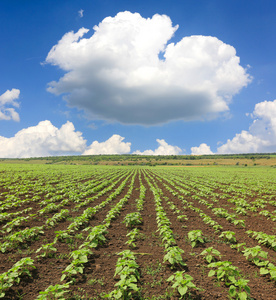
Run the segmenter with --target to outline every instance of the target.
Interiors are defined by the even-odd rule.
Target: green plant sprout
[[[190,240],[191,244],[191,245],[193,248],[199,245],[200,244],[202,244],[206,242],[206,240],[202,235],[202,231],[200,230],[193,230],[189,232],[188,233],[188,239]]]
[[[36,250],[36,253],[38,253],[43,250],[44,252],[41,254],[37,256],[37,258],[44,257],[48,257],[50,258],[54,256],[54,253],[58,250],[52,245],[56,244],[54,242],[53,243],[45,244],[47,245],[42,245],[40,248]]]
[[[177,290],[180,296],[179,300],[180,299],[186,299],[186,296],[189,295],[191,290],[194,289],[198,289],[194,283],[191,281],[193,281],[193,277],[187,274],[183,274],[186,272],[184,271],[177,271],[166,280],[169,281],[173,283],[172,288],[175,290]]]
[[[128,227],[132,227],[142,224],[142,217],[140,212],[132,212],[134,213],[130,213],[125,216],[123,223],[126,223],[127,228]]]
[[[72,282],[69,282],[62,285],[58,284],[54,285],[56,286],[51,285],[44,291],[40,291],[39,293],[40,295],[35,299],[38,300],[57,300],[55,299],[62,300],[66,300],[66,297],[65,299],[64,294],[68,293],[70,291],[66,290]]]
[[[170,247],[165,250],[167,252],[163,259],[163,262],[167,262],[167,261],[171,264],[172,268],[174,268],[180,265],[181,266],[186,266],[185,261],[184,263],[182,256],[180,255],[184,253],[184,250],[183,250],[177,246],[172,246],[174,247]]]
[[[229,296],[235,299],[241,300],[252,299],[249,297],[250,291],[250,287],[246,284],[250,281],[242,278],[241,278],[237,280],[230,286],[229,291]]]
[[[221,258],[221,253],[217,250],[212,247],[208,247],[210,248],[207,248],[199,254],[202,255],[203,255],[206,261],[209,263],[217,261],[217,257]]]
[[[230,243],[236,243],[235,232],[231,231],[223,231],[219,237],[220,238],[221,238],[226,241]]]

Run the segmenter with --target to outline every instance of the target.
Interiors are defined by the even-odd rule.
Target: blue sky
[[[0,157],[21,157],[78,154],[130,153],[145,154],[191,154],[276,152],[276,57],[275,53],[276,39],[276,2],[272,0],[259,1],[235,0],[127,1],[95,0],[83,1],[31,1],[0,0],[0,35],[2,43],[0,49]]]

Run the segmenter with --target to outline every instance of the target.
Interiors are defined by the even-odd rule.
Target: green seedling
[[[32,276],[30,270],[30,268],[36,268],[33,264],[34,260],[29,257],[25,257],[27,258],[22,258],[21,260],[14,264],[12,268],[11,269],[4,273],[0,274],[0,298],[4,298],[6,290],[13,286],[14,283],[19,283],[20,281],[20,276],[25,274],[29,276],[30,277]]]
[[[233,299],[237,299],[241,300],[252,299],[249,297],[250,291],[250,287],[246,284],[250,281],[242,278],[240,278],[231,285],[229,289],[229,296],[233,298]]]
[[[225,241],[229,242],[230,243],[236,243],[235,232],[231,231],[223,231],[219,237],[220,238],[221,238]]]
[[[240,243],[236,244],[233,244],[229,246],[233,249],[237,249],[238,252],[241,252],[241,248],[242,246],[245,250],[246,246],[245,248],[246,243]]]
[[[35,299],[38,300],[57,300],[55,299],[62,300],[66,300],[66,297],[65,299],[64,294],[68,293],[69,291],[65,289],[68,289],[71,282],[69,282],[62,285],[58,284],[57,284],[54,286],[50,285],[45,291],[40,291],[39,293],[40,295]]]
[[[177,290],[180,296],[179,300],[180,299],[186,299],[186,296],[190,294],[191,289],[198,289],[194,283],[191,281],[193,281],[193,277],[187,274],[183,274],[186,272],[184,271],[177,271],[166,280],[169,281],[173,283],[172,288],[175,290]]]
[[[180,265],[181,266],[186,266],[181,255],[182,254],[184,253],[184,250],[183,250],[177,246],[173,246],[168,248],[165,250],[167,252],[163,259],[163,262],[167,262],[167,261],[171,264],[172,268],[174,268]]]
[[[65,219],[69,216],[69,210],[65,209],[61,210],[58,214],[57,212],[53,217],[46,220],[46,224],[51,227],[55,226],[56,224]]]
[[[221,253],[217,250],[212,247],[210,247],[206,249],[199,254],[202,255],[203,255],[206,261],[209,263],[216,261],[217,261],[217,257],[221,258]]]
[[[245,221],[243,220],[234,220],[234,219],[230,222],[232,223],[236,226],[242,228],[240,227],[245,227]]]
[[[135,242],[137,237],[138,236],[140,231],[139,230],[138,228],[135,228],[129,232],[126,236],[128,237],[128,241],[125,244],[129,245],[131,248],[135,248],[136,246]]]
[[[67,266],[67,268],[62,272],[63,274],[61,278],[61,282],[62,281],[67,277],[69,277],[74,283],[74,276],[79,273],[83,274],[84,266],[84,264],[88,262],[88,255],[92,255],[93,254],[91,250],[89,249],[87,249],[83,248],[85,249],[80,249],[73,251],[72,252],[70,256],[73,260],[71,264]]]
[[[27,241],[29,241],[33,240],[39,235],[43,234],[45,232],[41,229],[43,229],[43,226],[41,226],[37,227],[27,228],[21,231],[5,236],[4,239],[7,240],[7,241],[1,244],[0,245],[0,251],[4,253],[9,248],[15,247]]]
[[[258,266],[262,266],[263,264],[262,258],[267,259],[268,252],[262,251],[262,250],[260,246],[256,246],[256,247],[249,248],[245,248],[245,249],[246,250],[242,251],[247,260],[253,263]]]
[[[210,270],[208,277],[213,277],[211,276],[217,275],[217,280],[220,281],[224,281],[226,285],[230,285],[236,282],[236,278],[241,277],[241,275],[237,268],[238,267],[232,266],[232,263],[228,261],[220,261],[218,262],[214,262],[209,264],[208,267],[212,268],[216,268],[216,270]]]
[[[187,219],[189,218],[185,215],[181,215],[177,216],[177,219],[182,222],[189,220]]]
[[[130,213],[125,216],[123,223],[126,223],[127,228],[128,227],[132,227],[142,224],[142,217],[140,212],[132,212],[134,213]]]
[[[262,232],[258,232],[249,230],[245,232],[250,236],[254,237],[260,243],[267,246],[272,248],[272,249],[276,251],[276,239],[275,235],[269,235]]]
[[[36,253],[39,253],[40,251],[44,251],[43,253],[37,256],[37,258],[44,257],[48,257],[50,258],[54,256],[54,253],[58,250],[52,245],[56,244],[54,242],[52,243],[48,243],[50,244],[43,245],[38,249],[37,249]]]
[[[106,226],[107,225],[99,225],[92,228],[92,229],[89,227],[84,229],[83,231],[90,231],[86,239],[87,240],[89,241],[89,247],[95,248],[102,245],[106,242],[106,238],[105,236],[108,232]]]
[[[264,268],[263,266],[260,270],[260,274],[263,275],[270,274],[270,278],[275,281],[276,281],[276,266],[269,262],[269,261],[265,261],[267,262],[264,262]]]
[[[73,239],[73,238],[66,230],[64,231],[55,231],[56,236],[54,240],[54,242],[60,241],[61,242],[72,243]]]
[[[110,293],[104,296],[110,299],[132,299],[139,295],[139,289],[137,283],[140,278],[140,275],[138,271],[139,266],[136,262],[135,254],[129,250],[125,250],[117,254],[121,256],[117,261],[115,273],[114,277],[118,275],[120,276],[120,279],[115,285],[117,288]]]
[[[202,235],[202,231],[200,230],[193,230],[189,232],[188,233],[188,239],[190,240],[191,244],[191,245],[193,248],[199,245],[200,244],[206,243],[205,242],[206,240],[205,239]]]

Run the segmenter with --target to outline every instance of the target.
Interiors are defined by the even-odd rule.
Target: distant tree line
[[[111,155],[91,155],[83,156],[85,155],[63,156],[59,156],[41,157],[21,159],[0,159],[3,161],[7,160],[30,161],[35,161],[37,160],[44,161],[47,163],[69,163],[73,161],[76,162],[83,162],[92,163],[96,164],[104,161],[107,162],[133,162],[133,164],[140,164],[143,162],[148,165],[154,161],[158,162],[158,164],[165,164],[166,161],[177,160],[192,160],[213,159],[211,160],[220,159],[249,159],[253,160],[260,159],[269,159],[276,156],[276,153],[256,153],[252,154],[248,153],[249,154],[223,154],[201,155],[160,155],[156,156],[150,155],[137,155],[133,154]]]

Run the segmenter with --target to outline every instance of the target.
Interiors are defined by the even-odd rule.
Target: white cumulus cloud
[[[173,146],[168,144],[164,139],[156,139],[156,140],[159,145],[159,147],[154,150],[146,150],[142,152],[138,150],[134,152],[133,153],[133,154],[144,155],[177,155],[181,154],[182,150],[177,146]]]
[[[85,150],[86,142],[83,138],[81,133],[75,130],[74,125],[68,121],[59,129],[53,125],[49,120],[38,122],[38,125],[23,129],[16,133],[14,137],[8,138],[0,136],[0,158],[20,158],[37,157],[61,155],[73,154],[78,152],[82,152]]]
[[[18,89],[11,89],[13,90],[8,90],[0,96],[0,120],[13,120],[18,122],[20,119],[19,114],[16,112],[14,107],[18,108],[19,107],[19,103],[17,102],[17,98],[18,100],[20,94],[20,90]]]
[[[250,127],[248,131],[244,130],[240,133],[236,134],[232,140],[228,139],[226,143],[218,148],[218,154],[227,153],[261,153],[266,152],[268,153],[276,151],[276,100],[272,101],[264,101],[257,104],[255,106],[254,112],[250,115],[254,120]]]
[[[213,154],[213,153],[210,148],[211,147],[206,144],[207,143],[203,143],[198,147],[191,147],[191,154],[194,155],[202,155]]]
[[[112,136],[107,140],[103,142],[94,141],[84,152],[83,155],[88,155],[107,154],[126,154],[130,152],[131,147],[131,143],[129,142],[124,142],[122,141],[126,138],[120,136],[120,135],[115,134]]]
[[[208,36],[186,36],[176,43],[168,43],[179,26],[172,26],[172,21],[168,16],[155,14],[152,18],[143,18],[139,13],[119,12],[115,17],[107,17],[98,26],[94,26],[94,31],[91,35],[87,35],[90,29],[82,28],[75,33],[71,32],[66,33],[57,44],[53,46],[46,58],[46,62],[60,68],[65,71],[65,75],[57,81],[49,82],[48,91],[57,95],[63,94],[65,99],[70,107],[76,107],[85,111],[89,117],[130,124],[152,125],[164,123],[173,120],[199,120],[214,118],[220,113],[227,111],[231,98],[250,82],[251,78],[240,64],[235,48],[214,37]]]

